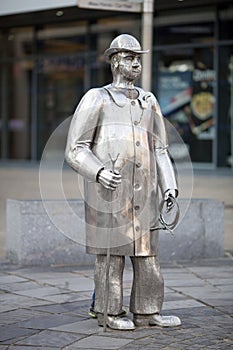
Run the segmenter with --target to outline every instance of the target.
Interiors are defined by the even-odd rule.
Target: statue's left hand
[[[170,189],[166,191],[164,195],[164,200],[166,201],[167,207],[168,210],[172,209],[175,204],[175,198],[177,197],[178,193],[179,192],[175,189]]]

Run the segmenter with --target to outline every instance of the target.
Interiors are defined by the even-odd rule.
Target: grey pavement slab
[[[44,347],[42,348],[53,346],[57,347],[62,348],[67,345],[84,337],[83,335],[67,333],[68,332],[61,332],[46,330],[43,331],[39,333],[28,337],[15,343],[17,345],[22,345],[39,346]]]
[[[166,302],[166,300],[163,304],[163,310],[173,310],[181,308],[188,308],[199,307],[203,307],[203,304],[200,302],[192,299],[189,299],[185,300],[179,300]]]
[[[29,289],[22,291],[23,290],[15,292],[15,294],[27,296],[40,299],[50,300],[49,297],[50,296],[56,295],[61,293],[61,290],[57,288],[53,287],[47,287],[49,286],[43,287],[39,287],[39,285],[37,289]]]
[[[0,342],[3,343],[3,342],[8,343],[8,341],[15,342],[23,337],[30,336],[36,333],[36,331],[34,330],[28,329],[24,328],[26,329],[21,328],[16,325],[11,325],[7,327],[1,327],[0,330]]]
[[[30,319],[35,319],[42,316],[41,312],[31,309],[25,309],[17,308],[17,309],[10,311],[1,313],[0,324],[2,325],[6,325],[13,324],[19,322],[26,321]],[[45,311],[43,314],[44,316],[50,314]]]
[[[13,283],[7,283],[1,284],[1,288],[3,291],[10,292],[14,292],[24,290],[34,289],[38,288],[38,284],[34,282],[26,281],[27,282]]]
[[[56,350],[60,349],[59,345],[58,347],[50,347],[52,346],[47,347],[43,346],[44,347],[37,346],[39,347],[35,346],[25,346],[21,345],[23,346],[18,345],[14,346],[15,345],[11,346],[10,346],[5,349],[10,350],[43,350],[41,349],[46,350]],[[1,346],[0,349],[1,350]]]
[[[64,324],[60,326],[50,328],[50,330],[60,331],[67,332],[85,334],[89,335],[94,334],[99,332],[99,330],[95,319],[88,319],[86,320],[81,320],[77,322],[66,324]]]
[[[110,337],[112,338],[103,335],[99,335],[99,336],[92,335],[92,336],[82,339],[67,347],[66,348],[67,350],[80,349],[89,349],[87,350],[94,349],[105,349],[107,350],[124,348],[126,345],[132,342],[132,340],[128,339],[121,338],[115,337]]]
[[[48,304],[48,301],[43,301],[36,298],[35,298],[24,296],[17,295],[13,294],[5,293],[1,295],[0,312],[3,312],[17,309],[20,305],[21,309],[23,307],[25,308],[34,306]]]
[[[75,322],[78,318],[74,316],[70,316],[62,315],[60,318],[58,314],[54,315],[43,315],[39,317],[33,318],[29,320],[22,321],[18,323],[21,328],[40,329],[38,330],[48,329],[56,326]]]
[[[12,275],[1,275],[0,278],[0,285],[6,284],[9,283],[13,283],[26,282],[27,280],[25,278]]]

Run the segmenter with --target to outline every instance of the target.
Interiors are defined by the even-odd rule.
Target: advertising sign
[[[141,5],[142,1],[140,0],[120,0],[116,1],[112,0],[77,0],[77,3],[78,7],[83,8],[96,9],[101,10],[105,10],[134,12],[141,12]]]

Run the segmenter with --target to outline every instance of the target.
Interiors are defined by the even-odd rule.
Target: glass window
[[[233,167],[233,46],[224,46],[220,47],[219,62],[219,108],[218,113],[219,117],[218,126],[218,166],[229,166]]]
[[[72,115],[78,103],[85,92],[92,87],[103,85],[108,83],[111,75],[110,68],[105,62],[103,58],[103,53],[115,36],[121,33],[117,31],[130,31],[130,28],[138,31],[139,27],[135,25],[135,21],[110,19],[105,18],[90,24],[86,21],[77,22],[59,26],[46,26],[37,32],[37,41],[38,63],[37,71],[38,83],[38,157],[41,156],[44,147],[49,137],[58,125],[68,117]],[[65,134],[60,137],[65,140],[67,135]]]
[[[13,159],[30,159],[30,113],[31,79],[31,75],[33,64],[31,60],[19,60],[9,65],[9,91],[8,118],[8,158]]]
[[[156,93],[164,115],[178,130],[188,147],[192,161],[198,163],[212,163],[212,151],[213,141],[215,137],[214,114],[215,99],[213,90],[216,77],[213,68],[213,48],[179,48],[175,49],[161,51],[158,56],[158,80],[157,84],[154,88]]]
[[[232,31],[233,23],[233,5],[228,5],[230,6],[226,7],[220,11],[220,16],[219,14],[220,19],[219,26],[220,30],[219,31],[220,39],[225,39],[225,40],[229,39],[233,39],[233,29]]]
[[[15,159],[30,159],[30,110],[31,106],[30,102],[31,96],[31,75],[33,67],[33,63],[30,57],[31,53],[32,44],[31,40],[32,36],[32,28],[23,28],[21,29],[13,29],[4,34],[3,40],[5,44],[3,46],[3,59],[1,62],[1,73],[0,77],[1,81],[1,92],[0,97],[1,101],[0,105],[1,109],[1,136],[2,148],[1,153],[4,158]]]
[[[213,23],[201,23],[197,24],[195,23],[190,25],[187,24],[181,25],[176,24],[167,26],[161,26],[156,29],[155,38],[157,45],[166,45],[184,43],[186,44],[191,43],[205,43],[213,41]]]
[[[37,69],[38,107],[37,111],[38,129],[38,157],[40,158],[46,143],[51,134],[61,122],[73,114],[74,110],[84,91],[85,73],[85,60],[87,49],[87,42],[86,38],[87,28],[87,22],[81,22],[79,23],[71,23],[70,26],[64,25],[59,27],[55,26],[46,26],[37,33],[37,41],[38,63]],[[61,135],[61,138],[65,140],[66,135]],[[60,147],[64,144],[62,141]]]
[[[7,52],[8,56],[16,58],[21,58],[27,56],[32,55],[33,51],[32,38],[33,40],[33,28],[29,27],[24,27],[22,28],[14,28],[10,29],[7,35]]]
[[[74,54],[75,53],[86,52],[87,48],[85,37],[87,30],[87,22],[80,22],[72,23],[68,26],[66,25],[60,25],[60,27],[50,25],[44,26],[42,30],[37,31],[37,52],[40,54],[49,54],[56,55],[64,53]]]

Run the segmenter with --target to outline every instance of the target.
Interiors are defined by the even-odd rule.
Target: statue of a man
[[[182,323],[177,316],[164,316],[160,314],[164,297],[164,284],[157,256],[158,232],[151,228],[158,224],[159,210],[159,188],[165,202],[179,194],[172,165],[167,152],[167,137],[163,117],[158,103],[154,95],[134,85],[135,80],[140,77],[141,69],[140,57],[148,51],[142,51],[140,44],[132,35],[122,34],[115,38],[104,54],[107,62],[110,62],[113,76],[113,83],[102,87],[90,89],[83,97],[74,114],[69,131],[66,150],[66,160],[73,169],[84,177],[85,212],[87,247],[87,253],[96,254],[95,273],[95,309],[99,325],[103,326],[106,303],[105,297],[106,283],[108,284],[108,300],[106,322],[108,327],[114,329],[131,330],[138,326],[177,326]],[[134,276],[130,301],[130,311],[133,315],[133,320],[126,317],[121,317],[123,297],[123,273],[125,256],[129,256],[133,265]],[[110,271],[106,279],[107,263]],[[110,258],[106,259],[109,251]]]

